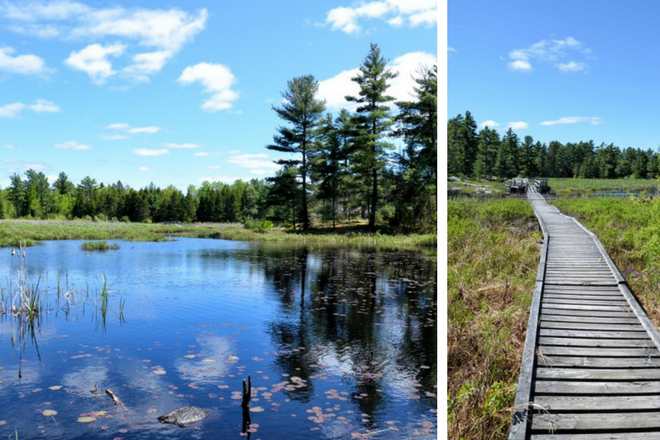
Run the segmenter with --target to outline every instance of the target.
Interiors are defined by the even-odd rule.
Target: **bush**
[[[93,242],[86,242],[81,245],[81,249],[88,251],[98,250],[102,251],[109,250],[115,250],[119,249],[119,244],[116,243],[110,244],[105,241],[97,241]]]

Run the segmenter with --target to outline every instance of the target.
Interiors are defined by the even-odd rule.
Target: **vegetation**
[[[496,176],[500,178],[544,176],[542,177],[602,179],[630,178],[637,179],[654,179],[660,176],[660,152],[629,147],[624,149],[610,143],[597,145],[591,140],[587,141],[561,143],[555,140],[548,143],[535,142],[532,136],[525,136],[521,141],[510,127],[502,137],[493,127],[485,126],[478,132],[475,119],[468,110],[464,115],[458,115],[448,121],[448,168],[449,174],[475,177]]]
[[[194,223],[178,225],[113,222],[71,221],[4,220],[0,229],[0,247],[17,246],[20,239],[32,246],[36,241],[51,240],[102,240],[121,239],[131,241],[165,241],[172,237],[217,238],[232,240],[272,242],[277,243],[337,246],[371,247],[383,250],[410,249],[427,249],[434,252],[437,245],[437,234],[384,235],[378,231],[374,234],[366,234],[364,223],[354,223],[343,225],[333,230],[329,228],[322,228],[311,230],[306,234],[293,232],[281,227],[274,227],[270,221],[266,220],[250,222],[248,228],[240,224],[212,223]]]
[[[458,201],[449,200],[447,208],[448,248],[447,276],[448,288],[447,366],[448,370],[448,438],[501,439],[507,437],[509,429],[526,332],[529,309],[539,262],[541,234],[528,201],[517,199],[476,200],[467,199]]]
[[[631,197],[629,198],[580,199],[558,199],[554,203],[563,213],[575,217],[596,234],[635,293],[656,326],[660,325],[660,304],[657,287],[660,282],[660,199],[648,197]]]
[[[556,178],[554,179],[549,179],[549,184],[554,192],[560,197],[591,196],[618,194],[657,194],[658,190],[658,182],[646,179],[587,179],[565,178]]]
[[[92,251],[97,250],[101,251],[110,250],[116,250],[120,247],[118,243],[114,243],[110,244],[105,241],[95,241],[93,242],[86,242],[81,245],[81,249],[88,251]]]
[[[372,43],[369,53],[354,80],[360,85],[360,95],[346,99],[359,105],[354,113],[342,109],[337,116],[325,112],[325,104],[316,98],[318,83],[311,74],[288,80],[283,103],[274,109],[287,126],[279,128],[269,149],[295,154],[296,158],[277,161],[283,168],[264,180],[236,181],[232,184],[204,182],[200,187],[190,185],[185,192],[173,186],[162,189],[152,184],[138,190],[122,183],[100,183],[91,176],[86,176],[76,186],[63,171],[51,185],[44,173],[29,169],[23,176],[14,173],[7,188],[0,190],[0,219],[31,219],[113,221],[144,223],[176,222],[231,223],[265,219],[280,225],[291,225],[295,231],[300,224],[305,233],[314,227],[363,220],[367,222],[369,232],[384,231],[391,233],[435,233],[437,221],[436,182],[437,164],[437,67],[421,66],[413,101],[396,102],[400,110],[397,115],[390,108],[393,98],[385,94],[394,75],[388,69],[378,47]],[[395,138],[406,147],[398,153],[392,153]]]

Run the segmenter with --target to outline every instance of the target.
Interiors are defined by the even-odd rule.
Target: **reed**
[[[81,249],[88,251],[99,251],[114,250],[118,250],[120,247],[118,243],[113,243],[111,244],[104,240],[100,241],[86,242],[81,245]]]

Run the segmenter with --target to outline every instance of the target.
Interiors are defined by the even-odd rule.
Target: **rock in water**
[[[209,409],[201,408],[192,406],[194,407],[184,407],[159,417],[158,420],[163,423],[175,424],[184,427],[200,421],[209,415],[210,411]]]

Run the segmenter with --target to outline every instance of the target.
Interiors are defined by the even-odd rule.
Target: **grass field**
[[[341,246],[369,247],[381,250],[423,250],[434,251],[437,245],[437,236],[432,234],[391,236],[378,233],[370,234],[363,232],[363,225],[349,225],[338,228],[334,233],[328,229],[317,229],[305,234],[287,231],[282,228],[273,228],[264,232],[246,229],[242,224],[184,223],[180,225],[170,224],[154,224],[111,222],[31,220],[1,220],[0,225],[0,247],[16,246],[20,240],[29,245],[45,240],[64,240],[71,239],[100,240],[119,239],[131,241],[163,241],[174,237],[219,238],[231,240],[254,241],[294,244],[329,246],[335,245]]]

